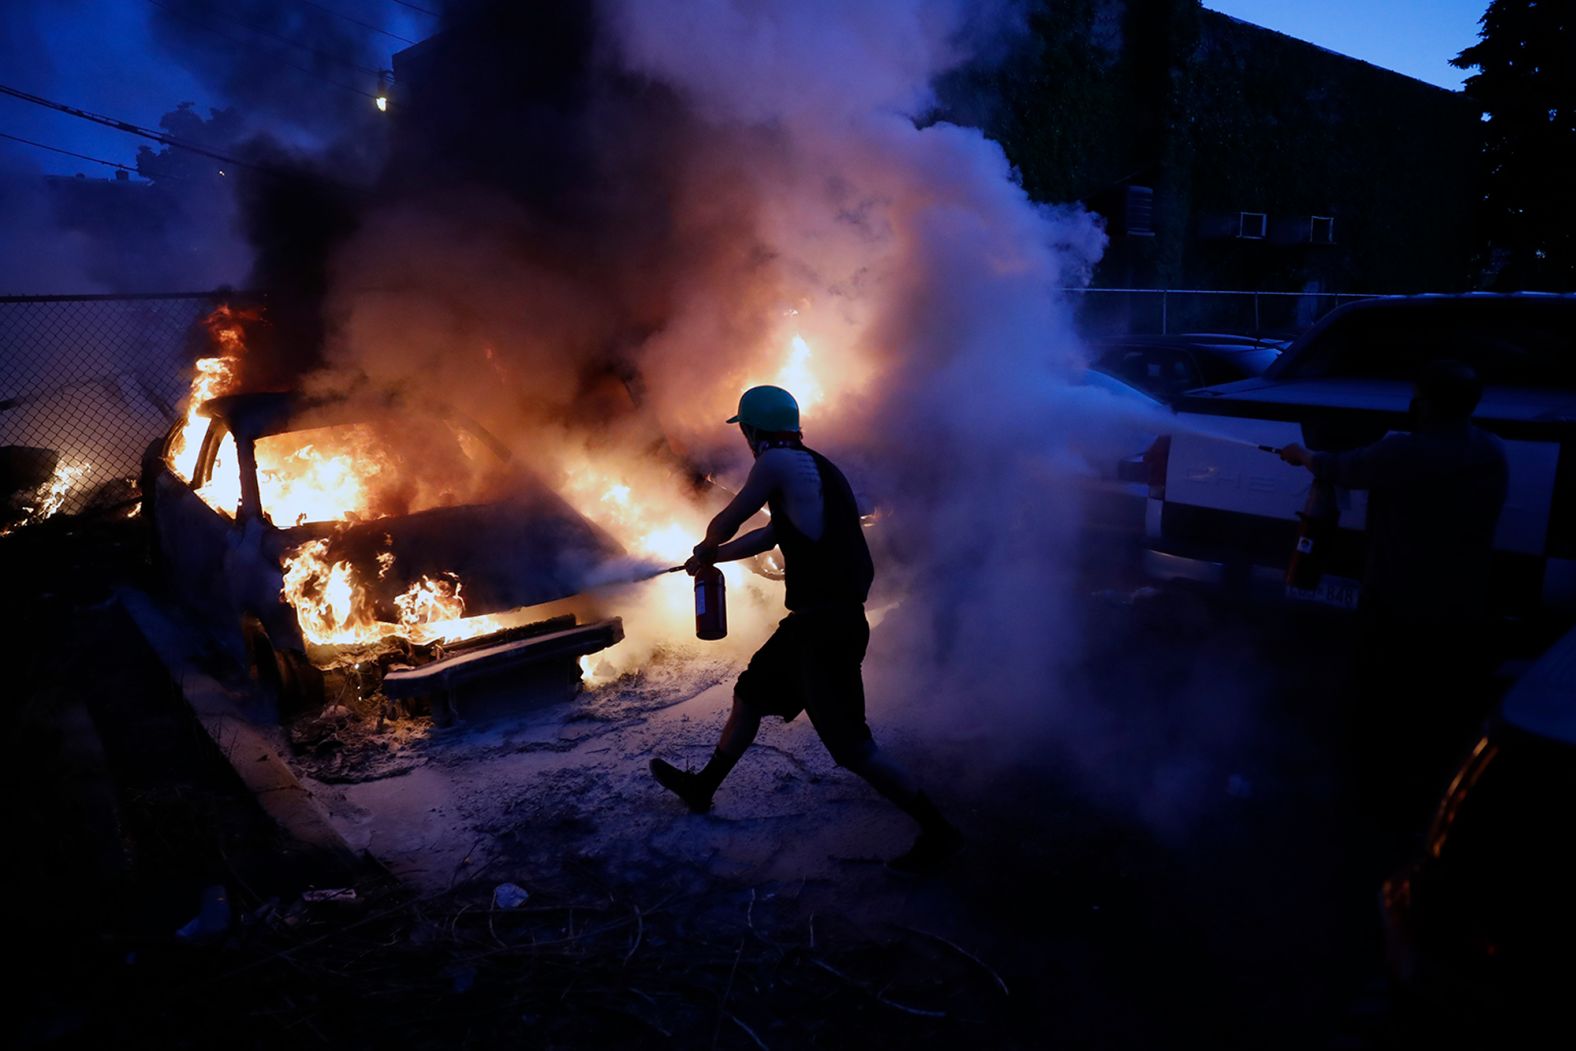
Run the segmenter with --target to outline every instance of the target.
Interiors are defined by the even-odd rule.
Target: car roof
[[[1510,725],[1533,734],[1568,744],[1576,744],[1576,627],[1558,641],[1515,682],[1501,703],[1500,716]]]
[[[1242,353],[1261,350],[1279,351],[1286,346],[1286,340],[1213,333],[1184,333],[1180,334],[1141,334],[1092,340],[1093,347],[1108,351],[1129,348],[1162,348],[1203,350],[1224,354]]]
[[[221,396],[203,403],[199,410],[201,415],[222,421],[238,439],[247,441],[303,429],[364,422],[374,417],[378,410],[435,416],[459,426],[486,445],[502,460],[512,459],[508,447],[479,422],[466,414],[441,403],[413,403],[392,395],[351,400],[314,398],[298,391],[251,392]],[[310,412],[310,422],[303,425],[303,417]]]
[[[1082,385],[1103,390],[1118,397],[1142,401],[1146,406],[1163,407],[1163,403],[1148,393],[1141,390],[1119,377],[1114,376],[1097,367],[1090,367],[1084,372]]]
[[[307,413],[311,414],[311,428],[367,420],[380,400],[390,409],[410,411],[409,407],[399,405],[391,399],[345,401],[313,398],[298,391],[259,391],[220,396],[205,402],[199,410],[202,415],[223,421],[238,438],[253,440],[302,428],[301,419]]]
[[[1576,293],[1515,292],[1507,293],[1474,292],[1455,294],[1429,293],[1410,295],[1378,296],[1361,299],[1338,306],[1321,317],[1290,344],[1275,369],[1294,367],[1305,346],[1322,335],[1323,331],[1353,314],[1383,313],[1404,315],[1410,312],[1437,312],[1443,305],[1445,309],[1471,309],[1480,311],[1521,310],[1531,309],[1542,311],[1554,310],[1576,315]]]

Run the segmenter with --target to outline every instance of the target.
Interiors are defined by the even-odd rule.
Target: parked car
[[[1456,773],[1438,807],[1420,854],[1384,884],[1381,899],[1390,969],[1401,987],[1421,998],[1428,1012],[1485,1020],[1522,1019],[1563,1009],[1576,971],[1576,898],[1572,893],[1571,813],[1576,807],[1576,629],[1565,635],[1512,686],[1485,732]]]
[[[573,658],[604,648],[623,637],[617,619],[579,625],[572,616],[534,622],[525,611],[576,594],[587,568],[624,554],[618,544],[509,458],[504,447],[483,429],[455,414],[397,405],[374,410],[318,405],[292,394],[262,393],[217,397],[203,406],[207,427],[178,422],[145,455],[142,476],[143,507],[157,566],[231,653],[277,694],[284,709],[308,705],[321,698],[323,670],[375,666],[386,694],[444,693],[458,680],[544,659]],[[295,605],[285,599],[286,584],[302,595]],[[396,653],[399,667],[372,657]]]
[[[1133,546],[1143,538],[1148,494],[1148,468],[1144,456],[1155,440],[1159,427],[1171,411],[1162,401],[1118,378],[1091,367],[1083,374],[1082,386],[1103,392],[1115,400],[1120,412],[1105,414],[1116,419],[1112,428],[1092,436],[1086,446],[1075,440],[1073,449],[1091,466],[1093,473],[1082,480],[1083,521],[1088,535],[1111,539],[1125,545],[1129,562],[1133,556]]]
[[[1332,312],[1291,345],[1262,376],[1188,392],[1176,402],[1179,427],[1153,449],[1146,570],[1154,578],[1271,589],[1286,596],[1282,575],[1295,542],[1297,512],[1304,507],[1311,476],[1259,448],[1297,442],[1316,450],[1349,450],[1406,427],[1413,379],[1429,359],[1458,359],[1476,368],[1486,386],[1474,422],[1502,438],[1508,459],[1508,494],[1495,536],[1496,609],[1512,616],[1576,609],[1576,296],[1521,293],[1383,297],[1354,302]],[[1356,607],[1364,552],[1365,492],[1344,493],[1338,533],[1329,547],[1327,569],[1316,593],[1290,595],[1347,608]]]
[[[1092,347],[1091,368],[1120,380],[1160,401],[1171,403],[1188,390],[1227,383],[1258,376],[1272,365],[1287,345],[1286,341],[1213,333],[1190,333],[1171,335],[1140,335],[1096,342]]]

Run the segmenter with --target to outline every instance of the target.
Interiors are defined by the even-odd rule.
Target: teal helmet
[[[799,406],[793,396],[787,390],[774,386],[764,385],[750,388],[743,393],[739,402],[737,414],[725,422],[730,424],[740,423],[764,432],[796,432],[800,430]]]

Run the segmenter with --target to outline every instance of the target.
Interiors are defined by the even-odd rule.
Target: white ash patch
[[[434,889],[473,879],[540,878],[589,861],[623,878],[726,879],[752,882],[821,880],[837,876],[843,867],[898,853],[914,832],[907,820],[849,773],[837,770],[805,717],[787,725],[768,718],[756,743],[723,786],[710,815],[692,815],[653,781],[646,765],[655,756],[696,769],[708,759],[728,713],[736,662],[670,659],[568,700],[480,723],[431,732],[408,747],[422,761],[372,780],[307,781],[342,835],[417,885]]]

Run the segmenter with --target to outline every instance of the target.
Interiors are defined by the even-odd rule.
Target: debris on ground
[[[221,885],[214,885],[204,889],[200,911],[176,932],[176,939],[193,944],[209,944],[222,940],[231,928],[232,916],[227,890]]]
[[[530,899],[529,892],[511,881],[496,886],[493,893],[493,908],[508,910],[517,908],[527,903]]]
[[[425,762],[417,746],[432,730],[431,718],[397,714],[379,693],[364,697],[346,697],[318,711],[304,714],[288,727],[293,766],[303,775],[328,784],[347,783],[384,778],[407,772]]]
[[[301,899],[308,904],[319,904],[342,905],[354,904],[358,902],[357,894],[354,888],[337,888],[319,889],[315,888],[304,891]]]

